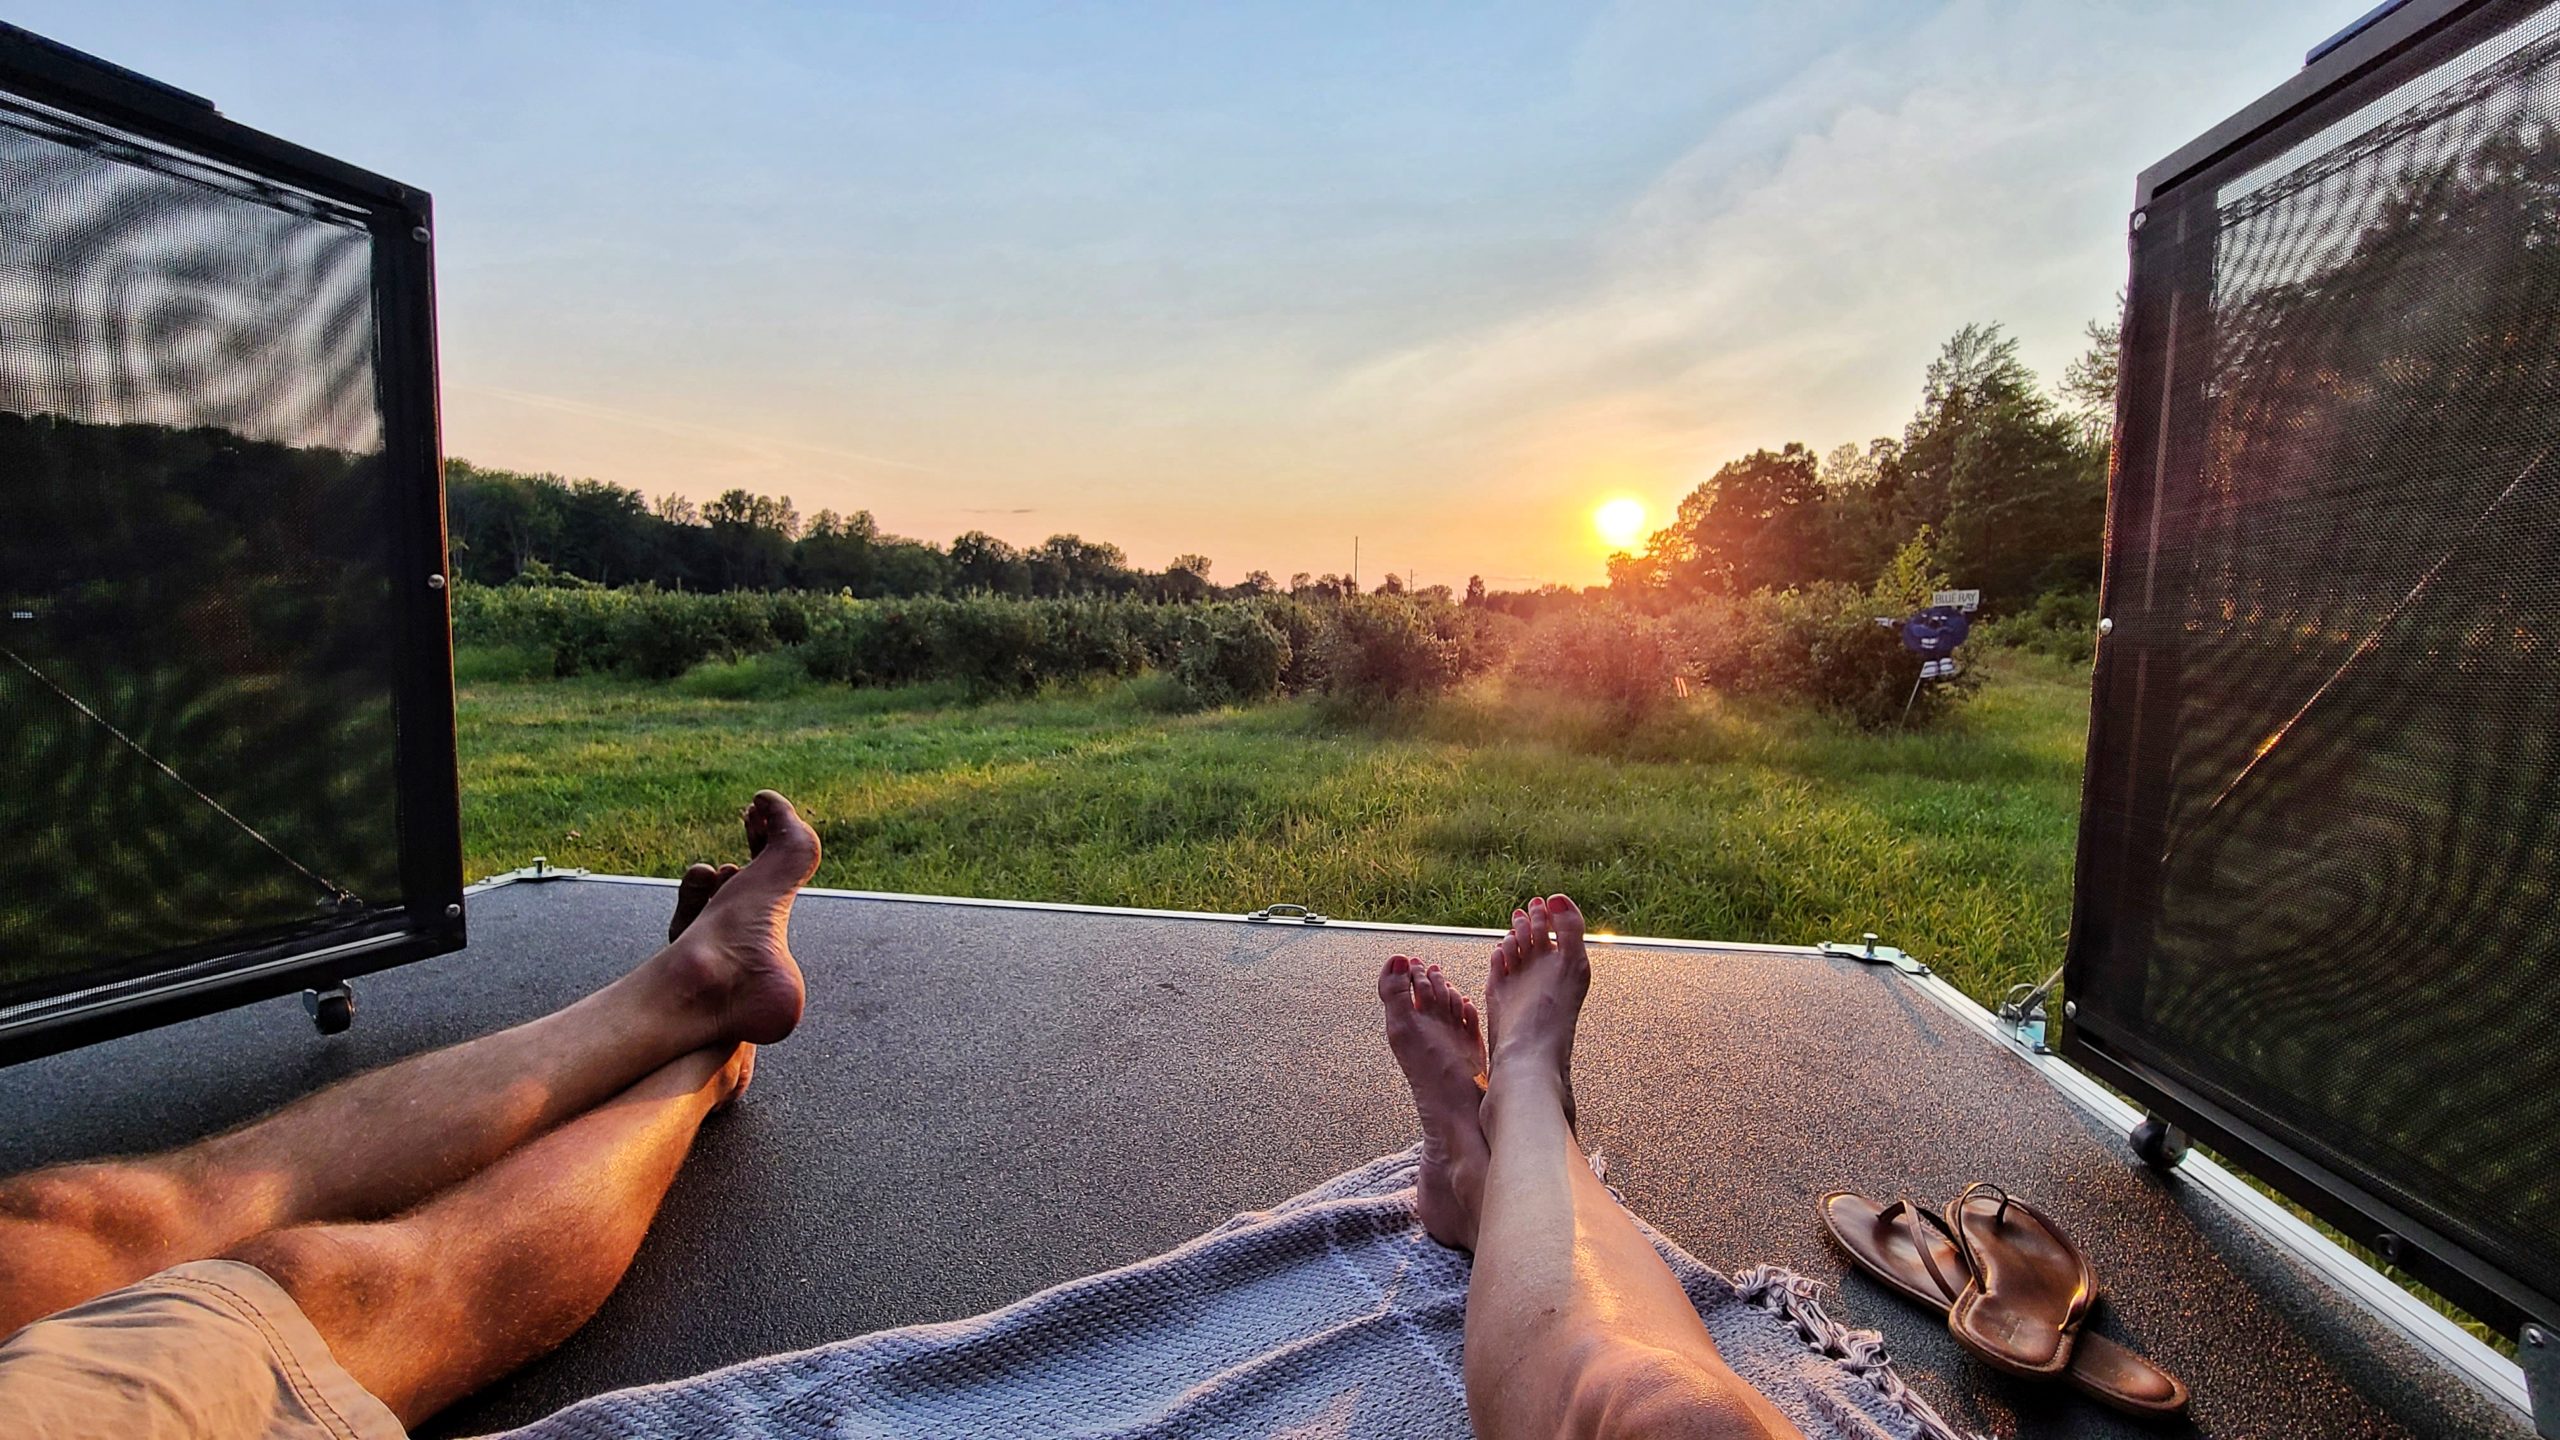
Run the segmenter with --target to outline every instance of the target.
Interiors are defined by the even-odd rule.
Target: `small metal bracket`
[[[565,867],[557,868],[550,866],[547,857],[536,855],[528,866],[489,877],[486,883],[508,882],[513,883],[531,883],[588,877],[591,872],[584,868]]]
[[[2520,1331],[2517,1355],[2519,1366],[2524,1372],[2533,1422],[2539,1435],[2548,1440],[2560,1440],[2560,1328],[2540,1321],[2528,1321]]]
[[[1243,918],[1250,922],[1290,921],[1306,925],[1323,925],[1329,918],[1302,905],[1282,903],[1272,905],[1246,914]]]
[[[1880,945],[1877,932],[1864,932],[1861,943],[1823,942],[1817,949],[1827,957],[1847,959],[1866,964],[1886,966],[1904,974],[1924,976],[1932,974],[1930,967],[1916,960],[1898,948]]]

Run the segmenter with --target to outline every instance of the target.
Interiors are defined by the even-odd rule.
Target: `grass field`
[[[759,785],[789,792],[821,827],[828,857],[816,883],[851,888],[1222,911],[1293,901],[1344,919],[1495,925],[1527,894],[1564,889],[1616,933],[1804,944],[1878,930],[1983,1000],[2060,963],[2088,696],[2080,673],[2024,656],[1996,656],[1984,692],[1930,733],[1866,735],[1804,710],[1700,697],[1629,731],[1597,714],[1484,685],[1392,722],[1341,724],[1300,702],[1178,716],[1149,709],[1145,680],[980,706],[939,690],[865,691],[803,684],[749,699],[758,670],[709,671],[667,687],[606,679],[488,680],[466,655],[460,725],[468,864],[474,879],[547,855],[554,864],[663,876],[693,859],[735,853],[734,810]]]

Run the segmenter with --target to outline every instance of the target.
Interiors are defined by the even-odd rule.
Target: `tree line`
[[[2088,325],[2089,350],[2067,368],[2057,394],[2048,394],[1997,325],[1967,325],[1948,340],[1925,373],[1920,404],[1900,436],[1841,446],[1824,455],[1796,442],[1729,461],[1682,500],[1673,519],[1638,553],[1621,553],[1610,560],[1610,591],[1622,601],[1655,611],[1703,596],[1739,596],[1824,582],[1871,582],[1914,543],[1959,586],[1979,589],[1994,612],[2022,610],[2047,593],[2092,590],[2100,572],[2119,321]]]
[[[483,584],[646,586],[685,591],[821,591],[874,599],[987,594],[1029,599],[1128,598],[1174,603],[1253,597],[1282,589],[1267,571],[1254,570],[1233,586],[1212,582],[1210,559],[1197,553],[1177,556],[1161,571],[1132,566],[1120,546],[1063,533],[1026,548],[978,530],[959,535],[948,547],[884,533],[869,512],[822,509],[804,520],[788,496],[766,496],[735,488],[705,503],[669,493],[650,501],[636,490],[603,481],[490,469],[457,458],[445,464],[451,561],[461,579]],[[1292,576],[1290,591],[1350,593],[1347,576]]]
[[[1739,596],[1828,582],[1869,583],[1917,541],[1934,565],[2002,611],[2024,608],[2046,593],[2090,590],[2099,574],[2117,325],[2091,323],[2089,350],[2048,394],[1997,325],[1964,326],[1926,369],[1920,405],[1901,434],[1818,454],[1799,442],[1733,459],[1692,491],[1641,552],[1612,556],[1607,587],[1492,593],[1472,576],[1462,597],[1436,586],[1426,593],[1527,616],[1559,603],[1602,595],[1656,614],[1703,596]],[[705,503],[671,494],[654,499],[610,482],[483,468],[457,458],[445,467],[454,568],[473,583],[644,585],[683,591],[821,591],[875,599],[986,594],[1029,599],[1130,598],[1175,604],[1286,593],[1304,599],[1353,594],[1349,575],[1295,573],[1284,583],[1261,569],[1225,586],[1212,579],[1210,558],[1186,553],[1158,571],[1133,566],[1120,546],[1063,533],[1024,547],[974,529],[943,545],[883,533],[869,511],[822,510],[804,519],[789,498],[733,489]],[[1406,581],[1389,574],[1376,592],[1403,593]]]

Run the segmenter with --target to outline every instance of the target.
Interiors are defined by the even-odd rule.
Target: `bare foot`
[[[1571,1055],[1578,1015],[1589,990],[1591,970],[1584,943],[1584,919],[1569,897],[1559,895],[1533,900],[1514,914],[1511,931],[1495,948],[1488,988],[1488,1009],[1493,1037],[1488,1074],[1497,1082],[1515,1076],[1536,1085],[1554,1084],[1569,1124],[1576,1119],[1570,1080]]]
[[[736,1045],[724,1065],[719,1079],[726,1089],[713,1107],[714,1111],[724,1111],[737,1104],[748,1091],[756,1068],[757,1045],[742,1042]]]
[[[797,891],[814,873],[821,857],[818,836],[782,795],[760,791],[743,816],[752,861],[743,867],[693,867],[680,884],[670,945],[654,960],[681,1004],[700,1014],[708,1024],[707,1044],[772,1043],[788,1035],[800,1019],[806,995],[802,973],[788,947],[788,921]]]
[[[1439,968],[1399,955],[1390,958],[1379,977],[1388,1043],[1413,1092],[1424,1135],[1417,1207],[1427,1234],[1444,1245],[1465,1250],[1473,1248],[1490,1151],[1478,1115],[1487,1056],[1481,1018],[1474,1004],[1445,980]]]
[[[698,918],[709,901],[742,868],[732,862],[719,865],[697,863],[688,867],[680,878],[676,904],[669,926],[669,941],[675,941]],[[719,1080],[725,1091],[714,1108],[725,1111],[745,1096],[754,1075],[757,1046],[742,1042],[734,1046],[729,1060],[725,1062]]]

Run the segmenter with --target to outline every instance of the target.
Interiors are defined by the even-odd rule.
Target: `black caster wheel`
[[[2156,1170],[2166,1171],[2175,1167],[2185,1158],[2190,1140],[2183,1130],[2156,1116],[2147,1116],[2130,1132],[2129,1142],[2137,1158]]]
[[[341,984],[326,990],[306,990],[303,995],[304,1008],[311,1017],[317,1031],[323,1035],[339,1034],[350,1028],[354,1016],[355,1000],[350,986]]]

